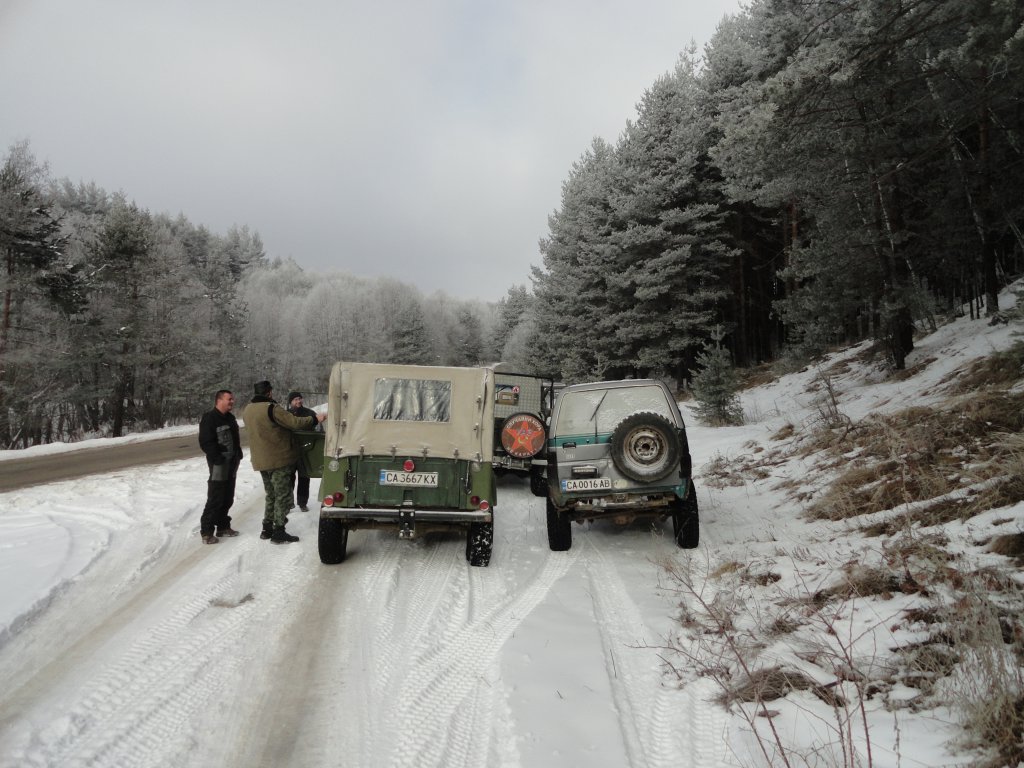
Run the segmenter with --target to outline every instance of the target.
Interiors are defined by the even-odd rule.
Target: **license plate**
[[[604,477],[600,478],[566,479],[561,481],[562,490],[566,492],[579,491],[604,490],[610,490],[612,486],[611,478]]]
[[[380,470],[379,481],[379,485],[386,486],[422,487],[437,488],[439,484],[437,472],[411,472],[384,470]]]

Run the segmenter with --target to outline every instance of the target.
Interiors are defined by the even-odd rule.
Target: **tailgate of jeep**
[[[440,459],[424,459],[407,464],[405,458],[379,457],[365,457],[357,462],[353,462],[355,473],[353,488],[355,492],[355,503],[362,506],[399,506],[410,503],[417,508],[462,508],[467,506],[466,474],[469,470],[469,462]]]

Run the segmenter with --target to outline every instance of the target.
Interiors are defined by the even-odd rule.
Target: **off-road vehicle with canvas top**
[[[495,486],[492,467],[494,378],[492,369],[370,364],[338,362],[331,371],[328,398],[328,414],[321,455],[319,553],[322,563],[334,564],[345,560],[349,531],[360,529],[392,529],[400,539],[413,539],[435,531],[462,531],[466,537],[466,557],[472,566],[487,566],[492,551]],[[308,471],[317,473],[317,441],[307,436]]]
[[[699,535],[697,502],[691,474],[691,462],[684,423],[677,405],[666,384],[655,380],[627,380],[566,386],[555,402],[548,438],[548,473],[547,526],[550,549],[557,551],[569,550],[572,543],[571,523],[605,518],[626,524],[639,517],[672,518],[674,541],[682,548],[697,547]]]

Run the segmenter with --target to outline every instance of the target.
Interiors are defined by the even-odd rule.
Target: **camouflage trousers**
[[[265,490],[265,503],[264,526],[279,527],[283,528],[287,521],[287,515],[293,506],[292,481],[294,466],[291,465],[271,470],[264,470],[260,472]]]

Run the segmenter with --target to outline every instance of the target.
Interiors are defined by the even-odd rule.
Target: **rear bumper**
[[[495,454],[492,458],[492,466],[496,469],[500,469],[523,472],[528,472],[532,465],[533,459],[521,459],[506,455],[501,455]]]
[[[552,493],[552,500],[559,509],[569,509],[585,512],[591,516],[596,517],[605,513],[612,514],[624,511],[638,511],[649,510],[653,513],[664,512],[675,499],[686,499],[687,493],[678,487],[655,489],[635,488],[624,490],[616,490],[605,492],[570,492],[566,493],[556,490]]]
[[[454,524],[493,523],[493,510],[457,510],[415,509],[410,507],[394,508],[365,507],[360,508],[321,506],[320,514],[322,518],[335,519],[346,521],[371,521],[381,523],[403,524],[418,521],[426,523]]]

